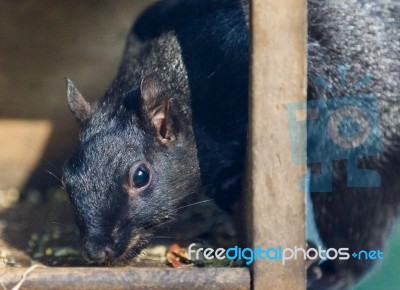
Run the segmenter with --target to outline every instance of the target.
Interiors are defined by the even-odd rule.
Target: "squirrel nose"
[[[93,262],[101,264],[113,261],[115,257],[115,254],[113,250],[107,245],[102,244],[95,240],[91,239],[86,239],[83,243],[83,249],[82,247],[83,253],[83,255],[88,262]]]

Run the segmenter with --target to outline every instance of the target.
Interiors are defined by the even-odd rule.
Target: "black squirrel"
[[[74,153],[65,166],[63,179],[71,201],[81,235],[83,254],[89,261],[101,263],[136,255],[145,245],[154,228],[175,216],[177,208],[183,203],[194,199],[199,191],[204,191],[213,197],[220,206],[229,210],[239,197],[246,149],[249,73],[249,6],[247,0],[166,0],[154,4],[142,14],[132,28],[117,76],[102,100],[94,105],[88,104],[71,81],[67,80],[69,106],[81,126],[79,142]],[[400,65],[399,60],[399,17],[400,5],[398,1],[333,0],[329,1],[309,1],[308,100],[329,99],[335,97],[331,89],[342,89],[341,94],[346,95],[352,93],[341,86],[340,65],[348,64],[348,82],[354,82],[368,71],[373,77],[359,89],[363,92],[372,92],[377,96],[382,147],[380,156],[362,158],[356,166],[376,169],[381,177],[381,187],[346,188],[346,171],[341,161],[334,161],[332,192],[313,192],[311,196],[318,230],[325,247],[348,247],[352,250],[381,248],[396,216],[399,202],[397,170],[398,166],[399,94]],[[357,281],[371,266],[374,262],[352,260],[346,261],[332,260],[309,267],[308,289],[345,289]],[[329,89],[320,85],[317,80],[321,75],[329,85]],[[308,133],[310,140],[320,133],[316,130]],[[308,148],[324,148],[323,141]]]

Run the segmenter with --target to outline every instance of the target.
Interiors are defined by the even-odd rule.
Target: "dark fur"
[[[238,197],[245,154],[247,119],[249,42],[248,33],[248,9],[246,1],[220,0],[167,0],[153,5],[143,14],[132,29],[118,75],[102,101],[92,109],[91,119],[84,124],[78,147],[65,168],[64,178],[76,214],[86,256],[95,260],[96,252],[107,246],[113,249],[116,257],[134,254],[144,245],[153,228],[174,216],[179,204],[195,197],[202,187],[223,207],[229,208]],[[363,90],[375,92],[379,99],[384,157],[367,159],[364,165],[380,169],[383,181],[381,189],[348,190],[336,185],[333,193],[315,193],[313,197],[317,226],[327,247],[350,247],[354,249],[380,248],[397,212],[398,197],[397,158],[399,95],[399,3],[394,1],[333,0],[331,1],[309,1],[309,98],[314,99],[331,97],[313,81],[321,74],[333,85],[338,83],[338,64],[350,63],[350,82],[370,71],[374,80]],[[160,143],[142,104],[143,94],[140,90],[141,79],[150,74],[156,74],[165,88],[158,97],[171,103],[171,120],[177,139],[169,144]],[[370,263],[341,262],[336,261],[322,265],[323,275],[319,280],[310,279],[309,289],[338,289],[349,286],[370,267]],[[146,160],[154,169],[153,180],[146,190],[136,195],[129,195],[123,187],[130,167],[139,160]],[[130,239],[138,233],[142,235],[136,247],[126,249]],[[335,181],[345,178],[341,168],[335,171]]]
[[[348,1],[309,1],[309,69],[308,74],[309,88],[308,93],[309,99],[317,99],[334,97],[315,83],[317,76],[322,76],[340,92],[340,77],[338,68],[342,63],[350,66],[347,80],[348,88],[341,92],[341,96],[352,95],[350,89],[368,73],[372,76],[371,81],[361,88],[357,93],[375,93],[377,100],[377,105],[380,116],[380,131],[383,150],[379,157],[370,157],[359,160],[358,167],[373,169],[380,173],[382,183],[380,188],[346,188],[347,174],[345,166],[347,161],[334,161],[334,184],[332,193],[311,193],[316,223],[322,240],[327,248],[349,247],[351,251],[384,249],[386,236],[395,221],[400,200],[399,165],[400,93],[400,2],[379,0],[371,1],[354,0]],[[316,281],[309,279],[313,289],[346,289],[361,277],[373,266],[374,260],[364,261],[351,259],[347,261],[336,260],[322,263],[323,278]],[[323,154],[324,143],[312,147]],[[309,131],[309,136],[321,133]]]
[[[151,228],[173,217],[179,204],[195,198],[200,188],[200,178],[204,185],[219,185],[219,175],[240,163],[238,172],[243,168],[247,111],[248,53],[248,40],[245,19],[238,3],[227,1],[197,1],[171,1],[161,3],[147,10],[132,29],[118,75],[103,100],[94,109],[91,118],[83,127],[78,147],[65,168],[64,179],[70,195],[82,236],[84,253],[89,260],[96,260],[96,253],[106,246],[111,247],[117,258],[124,253],[131,237],[139,233],[146,238]],[[161,144],[141,107],[140,82],[149,74],[156,74],[166,88],[160,98],[170,99],[177,139],[169,145]],[[123,186],[129,167],[139,160],[145,160],[153,166],[154,174],[150,187],[138,195],[129,197]],[[197,31],[197,37],[193,38],[193,31]],[[224,33],[231,29],[231,35]]]

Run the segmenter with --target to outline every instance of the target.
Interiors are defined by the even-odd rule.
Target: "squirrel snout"
[[[91,263],[96,263],[101,264],[108,263],[112,262],[115,258],[115,253],[113,249],[109,246],[110,244],[105,241],[101,242],[99,239],[87,238],[82,242],[82,254],[87,261]]]

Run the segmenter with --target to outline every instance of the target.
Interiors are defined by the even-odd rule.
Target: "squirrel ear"
[[[91,115],[91,109],[90,105],[84,98],[78,90],[70,79],[66,78],[67,89],[67,93],[68,105],[71,111],[74,115],[78,122],[81,127],[85,125],[86,122],[90,119]]]
[[[165,87],[163,83],[159,80],[155,74],[151,74],[146,76],[142,79],[140,91],[141,90],[142,111],[151,121],[152,126],[156,129],[157,136],[163,144],[168,144],[176,139],[175,134],[173,129],[173,125],[171,113],[171,106],[170,102],[167,98],[163,98],[163,94],[165,91]]]

